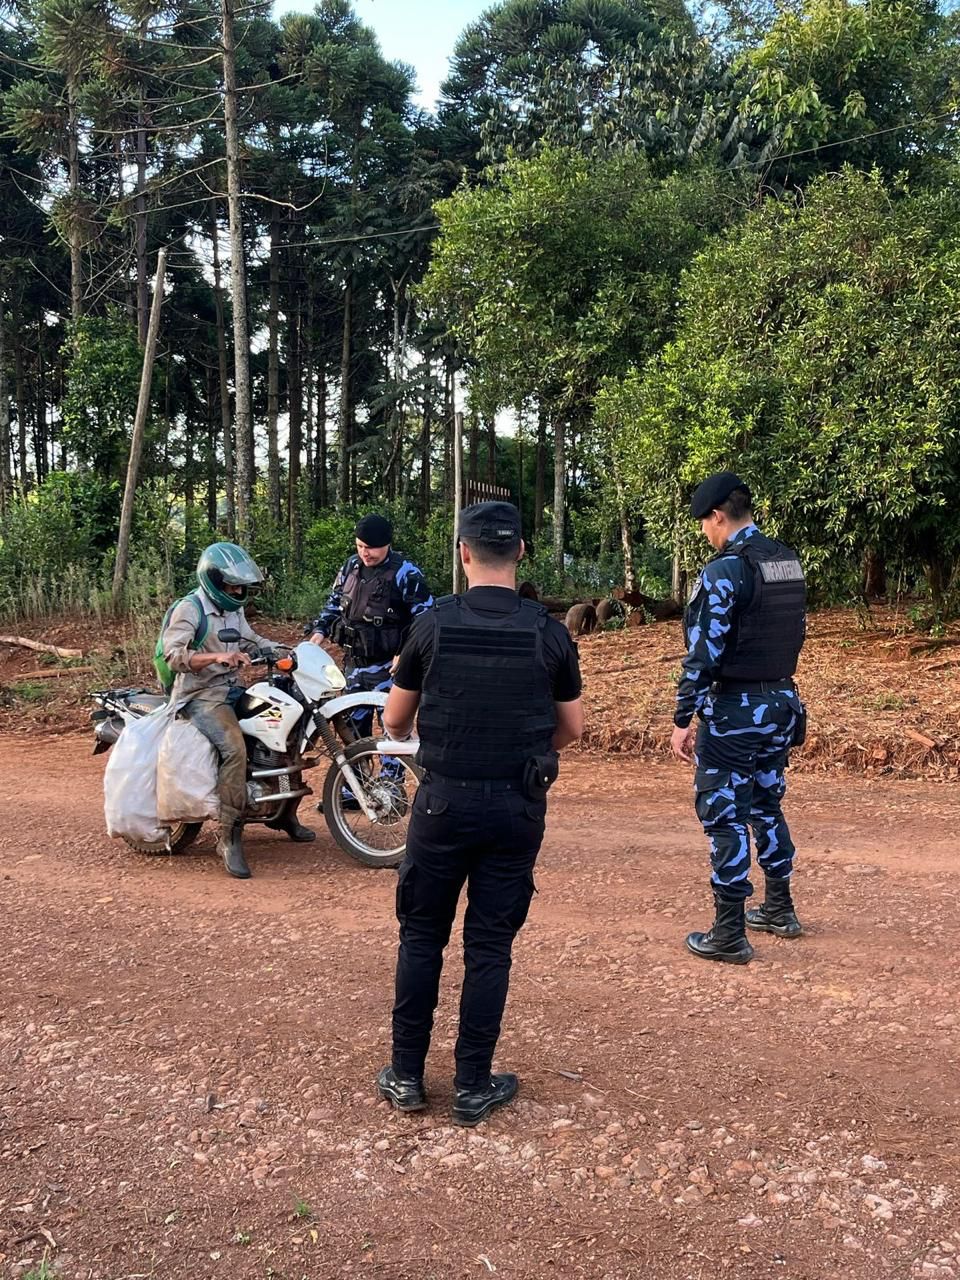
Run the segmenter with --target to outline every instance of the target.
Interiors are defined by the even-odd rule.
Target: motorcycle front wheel
[[[130,847],[139,852],[159,855],[180,853],[195,841],[201,830],[202,823],[179,823],[171,828],[169,843],[156,842],[155,843],[136,841],[125,836],[124,840]]]
[[[329,830],[341,849],[367,867],[397,867],[404,856],[409,815],[422,772],[410,757],[392,757],[378,750],[377,740],[365,737],[347,747],[344,754],[376,815],[376,821],[371,821],[359,806],[338,764],[332,764],[325,778],[323,790],[323,814]]]

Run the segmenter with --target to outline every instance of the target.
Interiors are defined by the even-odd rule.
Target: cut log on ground
[[[582,634],[588,634],[594,631],[597,625],[597,612],[592,603],[579,603],[569,609],[565,621],[571,636],[575,638]]]
[[[75,667],[54,667],[34,670],[16,674],[15,681],[19,682],[36,679],[61,678],[71,676],[95,674],[96,668],[90,666],[79,666]]]
[[[80,658],[84,656],[81,650],[69,648],[64,648],[18,636],[6,635],[0,635],[0,643],[26,648],[34,651],[48,653],[61,658]]]

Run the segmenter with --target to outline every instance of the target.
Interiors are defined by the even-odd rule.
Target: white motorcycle
[[[268,675],[247,688],[235,709],[247,746],[247,807],[244,823],[268,822],[282,818],[288,806],[313,793],[302,775],[320,764],[321,757],[311,754],[320,746],[330,762],[322,788],[322,812],[329,830],[341,849],[368,867],[395,867],[403,859],[409,813],[421,773],[414,760],[418,742],[396,742],[384,737],[359,737],[353,716],[360,709],[372,709],[378,718],[388,695],[376,692],[344,693],[345,678],[337,665],[321,647],[305,641],[279,657],[262,657]],[[165,696],[137,688],[94,692],[94,754],[106,751],[116,742],[126,722],[146,715],[165,703]],[[171,829],[169,840],[162,844],[129,843],[142,852],[177,853],[188,847],[200,833],[201,823],[180,823]],[[240,633],[225,628],[218,637],[225,643],[240,643]]]

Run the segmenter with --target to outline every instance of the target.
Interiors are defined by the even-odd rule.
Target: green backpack
[[[164,634],[174,609],[184,600],[192,601],[199,614],[196,634],[189,647],[194,652],[202,648],[208,629],[208,617],[195,591],[172,603],[166,612],[155,646],[153,665],[164,693],[169,696],[176,677],[165,659],[163,641]]]

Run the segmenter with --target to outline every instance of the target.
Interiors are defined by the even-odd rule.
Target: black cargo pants
[[[427,777],[415,797],[408,834],[406,857],[400,869],[397,897],[400,936],[393,1015],[393,1066],[400,1073],[422,1077],[431,1034],[443,960],[462,888],[467,885],[467,905],[464,920],[464,976],[460,1005],[459,1035],[455,1050],[457,1086],[483,1086],[489,1078],[507,995],[513,940],[525,921],[534,890],[533,869],[543,839],[546,803],[526,800],[516,784],[491,783],[469,789],[447,779]]]

